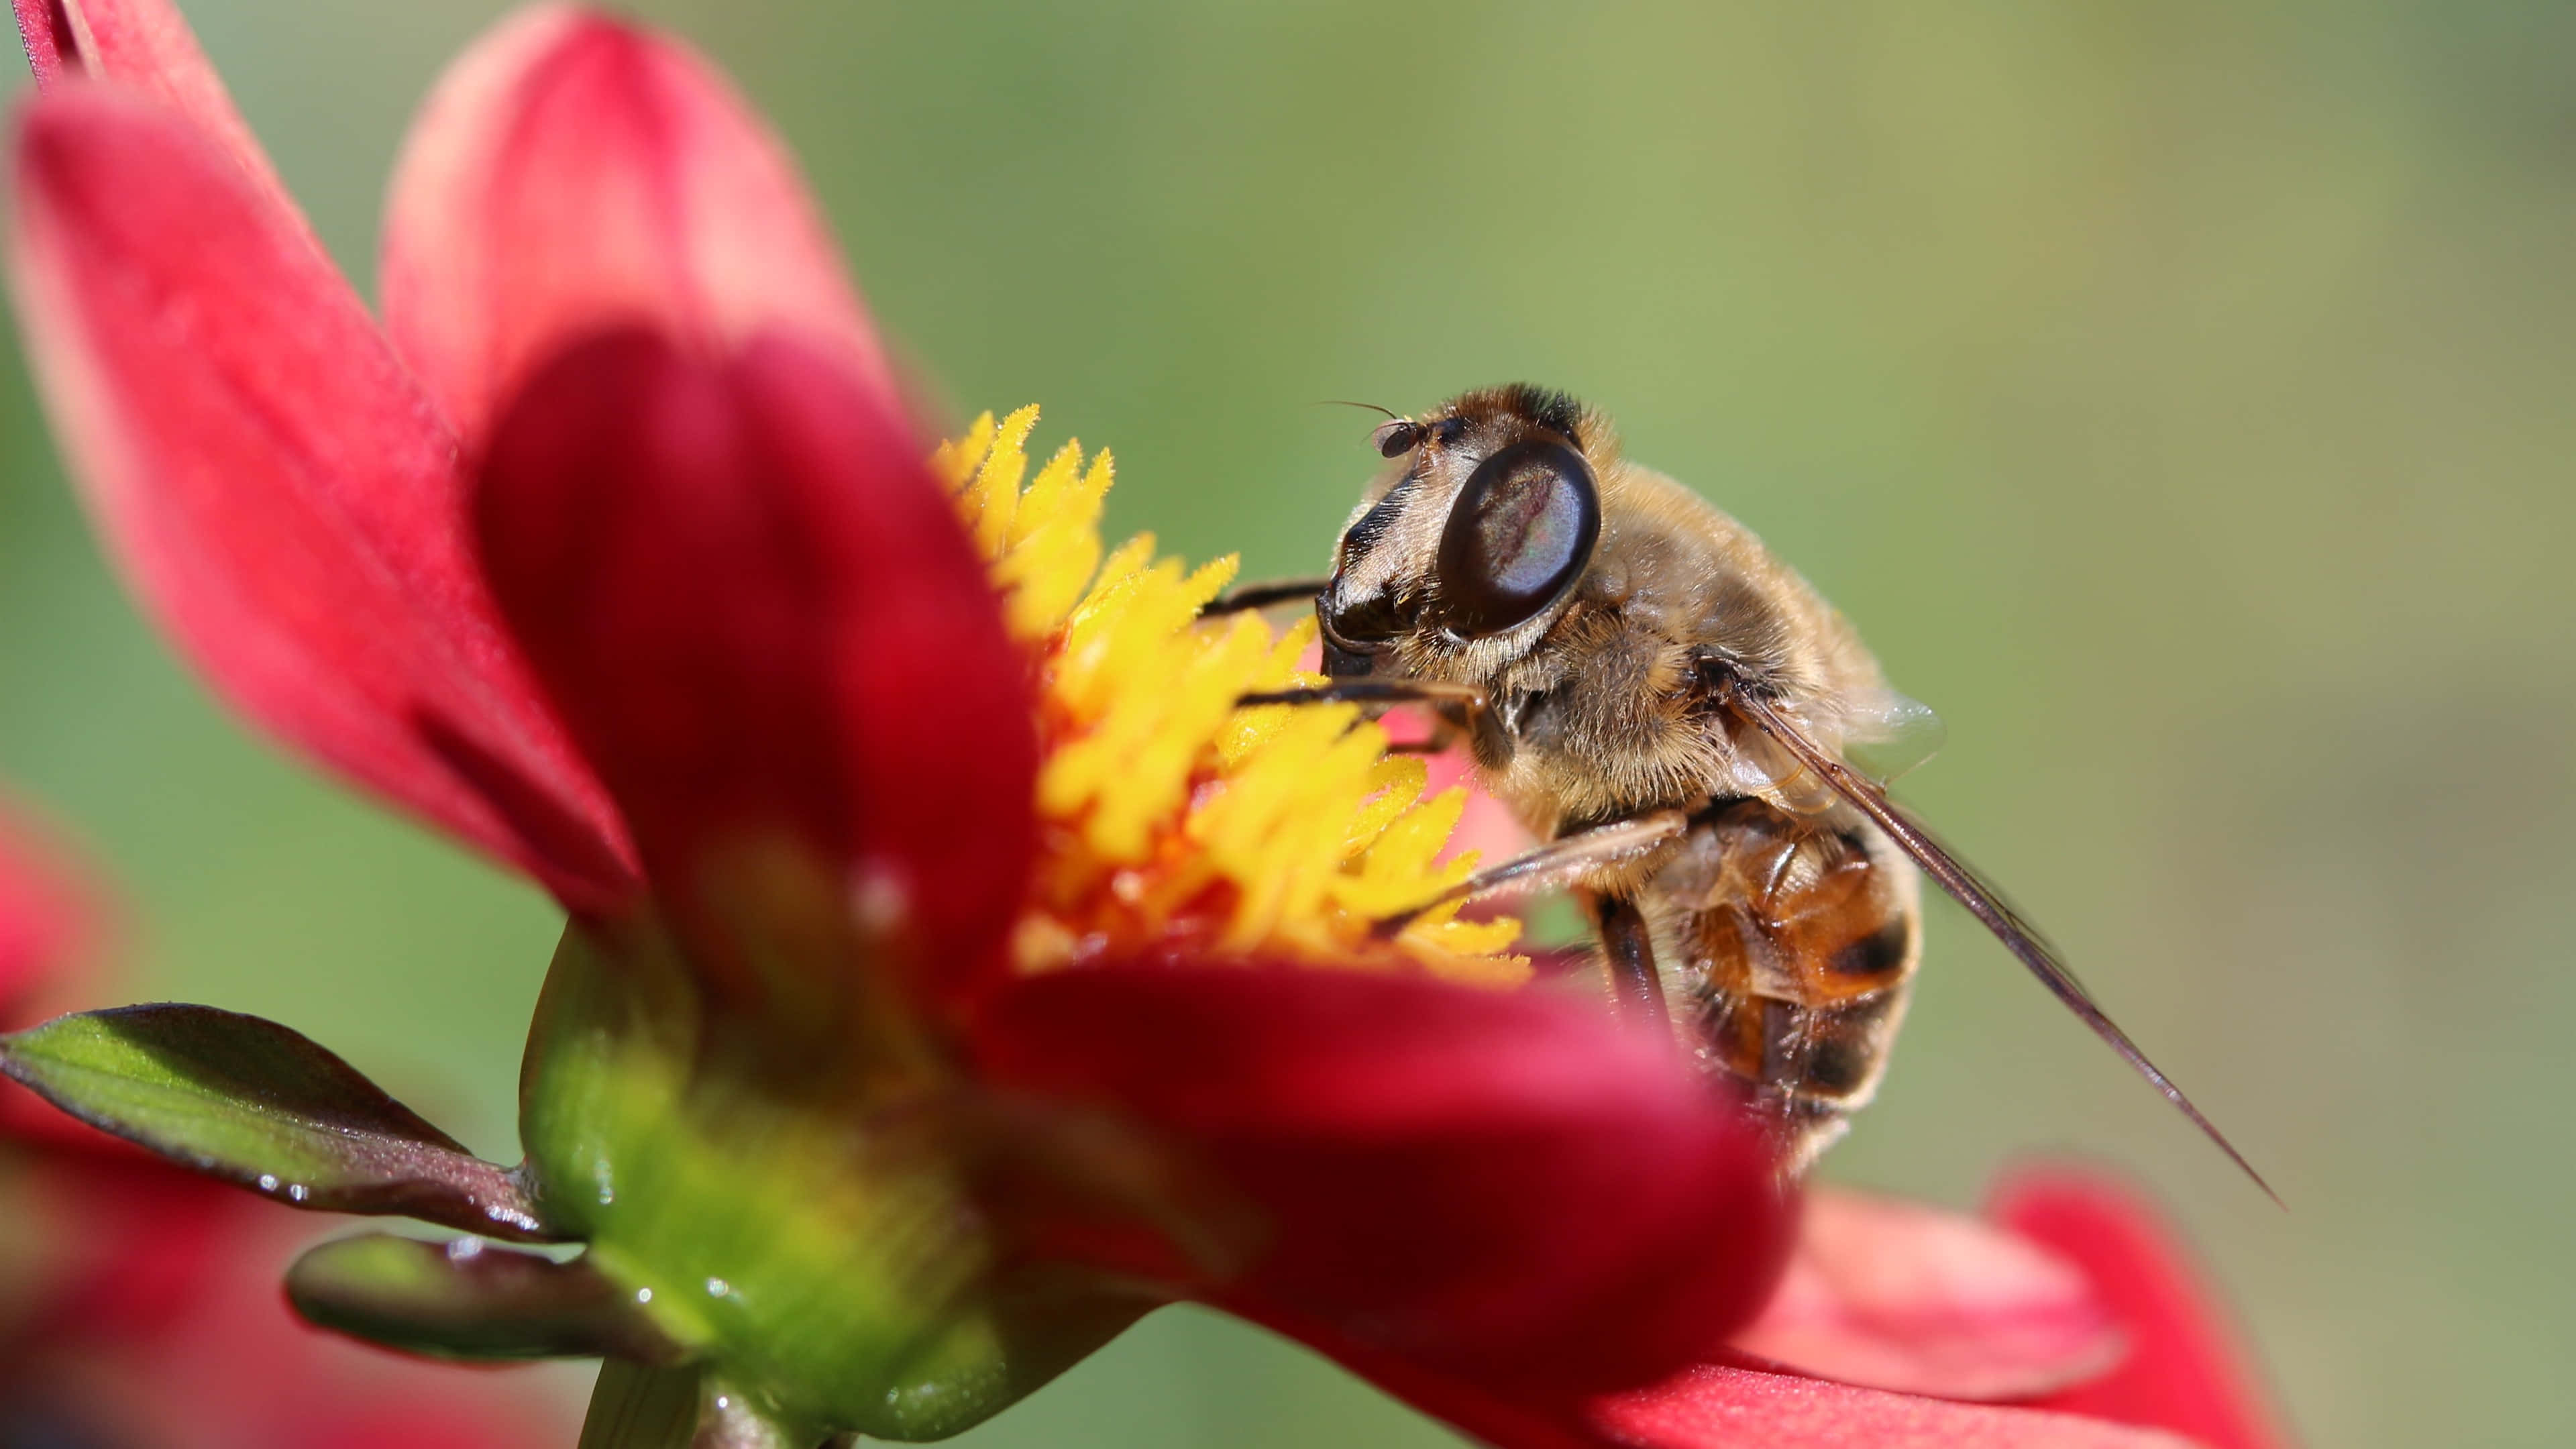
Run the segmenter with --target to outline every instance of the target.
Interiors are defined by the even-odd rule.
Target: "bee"
[[[1357,702],[1424,705],[1444,726],[1433,746],[1463,739],[1478,778],[1543,844],[1472,878],[1453,895],[1568,886],[1588,911],[1611,995],[1623,1013],[1670,1026],[1709,1073],[1741,1084],[1795,1174],[1837,1139],[1878,1088],[1922,952],[1921,876],[1967,908],[2043,984],[2261,1186],[2260,1175],[2101,1009],[2044,937],[1886,792],[1885,782],[1938,745],[1938,719],[1893,689],[1847,619],[1742,525],[1667,477],[1625,459],[1608,418],[1559,392],[1521,384],[1469,392],[1417,418],[1390,414],[1371,441],[1385,462],[1340,537],[1330,578],[1241,589],[1216,607],[1257,607],[1312,596],[1320,628],[1325,686],[1248,696],[1245,703]],[[1390,934],[1418,911],[1380,924]]]

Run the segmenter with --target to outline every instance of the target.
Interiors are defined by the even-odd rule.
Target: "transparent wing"
[[[2067,966],[2056,949],[1989,884],[1907,812],[1890,800],[1881,786],[1837,756],[1819,747],[1776,703],[1721,669],[1715,680],[1724,700],[1743,718],[1823,781],[1834,793],[1869,817],[1929,876],[1983,924],[2057,998],[2152,1085],[2278,1205],[2281,1199],[2231,1142],[2105,1012]]]
[[[1846,716],[1843,758],[1883,786],[1892,782],[1928,761],[1946,743],[1946,725],[1928,705],[1889,689]]]

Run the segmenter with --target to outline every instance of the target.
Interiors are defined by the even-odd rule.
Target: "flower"
[[[207,1150],[186,1120],[118,1124],[138,1138],[308,1205],[401,1203],[440,1223],[584,1243],[578,1264],[351,1239],[308,1256],[290,1281],[304,1311],[355,1333],[453,1353],[611,1352],[647,1368],[603,1376],[603,1397],[691,1375],[708,1414],[921,1438],[953,1431],[1012,1401],[1161,1301],[1196,1297],[1298,1336],[1496,1443],[1851,1442],[1904,1427],[1952,1442],[2118,1442],[2101,1423],[1836,1386],[1751,1365],[1742,1348],[1769,1344],[1808,1368],[1956,1393],[2061,1385],[2100,1364],[2096,1301],[1994,1234],[1970,1236],[1951,1278],[1847,1272],[1851,1256],[1922,1267],[1958,1225],[1865,1210],[1825,1198],[1774,1310],[1725,1351],[1780,1267],[1788,1218],[1755,1143],[1668,1050],[1550,992],[1514,992],[1504,926],[1428,915],[1390,944],[1364,929],[1471,868],[1439,854],[1459,809],[1347,710],[1235,710],[1237,695],[1288,681],[1303,636],[1194,618],[1224,579],[1097,540],[1108,466],[1069,446],[1024,486],[1030,414],[980,423],[925,464],[876,339],[785,156],[721,82],[678,45],[581,10],[541,6],[506,23],[449,72],[407,144],[388,215],[381,329],[330,267],[175,15],[159,0],[19,0],[40,83],[15,145],[14,284],[50,405],[95,513],[154,612],[226,696],[297,749],[542,882],[572,917],[530,1040],[520,1181],[478,1164],[307,1042],[281,1047],[367,1152],[336,1156],[270,1121],[305,1179]],[[136,1014],[5,1044],[7,1065],[93,1116],[113,1117],[39,1060],[169,1024]],[[248,1030],[200,1013],[160,1047]]]
[[[11,1227],[0,1253],[0,1442],[34,1444],[153,1443],[183,1449],[403,1449],[438,1445],[539,1446],[563,1432],[542,1397],[501,1389],[459,1396],[458,1371],[374,1355],[298,1322],[266,1283],[296,1246],[286,1223],[243,1196],[60,1116],[11,1083],[0,1082],[0,1219]],[[0,1024],[19,1025],[34,1007],[97,993],[75,965],[93,954],[95,907],[22,825],[0,818]]]
[[[916,1437],[950,1432],[1006,1404],[1161,1300],[1197,1297],[1350,1356],[1384,1355],[1464,1383],[1613,1387],[1686,1363],[1754,1309],[1778,1264],[1789,1218],[1754,1135],[1657,1040],[1624,1032],[1573,1000],[1444,978],[1507,978],[1494,928],[1431,921],[1384,949],[1358,928],[1384,900],[1417,900],[1448,818],[1346,713],[1234,712],[1232,677],[1276,678],[1295,648],[1189,620],[1195,584],[1128,551],[1086,585],[1079,537],[1046,525],[1048,474],[1004,508],[1002,433],[949,451],[999,549],[982,555],[893,397],[882,353],[783,154],[724,85],[676,44],[583,10],[540,6],[504,24],[449,72],[407,144],[388,213],[381,329],[330,267],[173,12],[156,0],[21,3],[40,84],[15,141],[13,282],[44,392],[91,507],[146,603],[225,696],[292,746],[542,882],[572,916],[533,1032],[522,1103],[529,1199],[309,1044],[217,1013],[108,1015],[12,1039],[10,1071],[142,1140],[306,1204],[402,1202],[433,1219],[584,1242],[579,1265],[461,1252],[428,1269],[363,1238],[321,1250],[294,1278],[307,1313],[411,1346],[498,1353],[500,1283],[557,1294],[565,1335],[506,1351],[615,1351],[706,1378],[709,1412]],[[257,1039],[329,1100],[214,1148],[194,1117],[122,1119],[47,1062],[130,1046],[141,1031],[160,1053]],[[309,1117],[356,1124],[316,1142]]]

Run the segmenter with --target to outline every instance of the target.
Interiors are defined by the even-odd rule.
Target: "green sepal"
[[[899,1379],[887,1387],[884,1403],[867,1430],[874,1437],[907,1442],[927,1442],[953,1437],[1045,1385],[1161,1305],[1160,1299],[1111,1287],[1096,1276],[1070,1268],[1035,1266],[995,1276],[973,1312],[955,1317],[941,1341],[914,1356]]]
[[[641,1295],[658,1324],[770,1423],[910,1442],[950,1437],[1009,1406],[1124,1330],[1155,1303],[1091,1274],[1014,1267],[973,1184],[992,1145],[971,1084],[954,1079],[932,1055],[904,1050],[899,1025],[858,1010],[842,1056],[817,1059],[810,1002],[777,1016],[763,1001],[717,1000],[674,937],[647,920],[570,926],[542,994],[522,1079],[521,1133],[548,1218],[587,1241],[596,1268]]]
[[[558,1240],[509,1170],[479,1159],[326,1049],[275,1022],[200,1006],[155,1004],[66,1016],[0,1039],[0,1070],[83,1122],[197,1170],[304,1209],[410,1217],[475,1233],[521,1241]]]
[[[563,1262],[466,1238],[442,1244],[385,1234],[368,1234],[326,1242],[302,1255],[286,1276],[287,1297],[298,1312],[317,1326],[404,1351],[449,1359],[490,1360],[611,1356],[651,1363],[673,1363],[682,1356],[624,1289],[579,1260]]]

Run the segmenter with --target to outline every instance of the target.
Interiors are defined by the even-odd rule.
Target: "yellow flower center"
[[[1190,571],[1141,534],[1105,557],[1098,526],[1114,466],[1106,449],[1089,461],[1071,440],[1027,479],[1034,405],[997,422],[989,412],[933,457],[1004,594],[1010,632],[1037,653],[1042,764],[1036,795],[1042,838],[1032,903],[1014,935],[1019,966],[1033,972],[1091,960],[1234,958],[1418,969],[1469,982],[1510,986],[1528,977],[1527,959],[1501,953],[1520,933],[1517,920],[1462,921],[1453,902],[1421,915],[1390,942],[1374,938],[1371,924],[1435,898],[1473,872],[1474,851],[1439,859],[1466,803],[1460,788],[1423,798],[1427,775],[1420,759],[1386,754],[1386,733],[1351,705],[1236,707],[1241,694],[1321,683],[1296,665],[1314,638],[1311,619],[1279,632],[1256,613],[1200,617],[1238,570],[1232,555]]]

